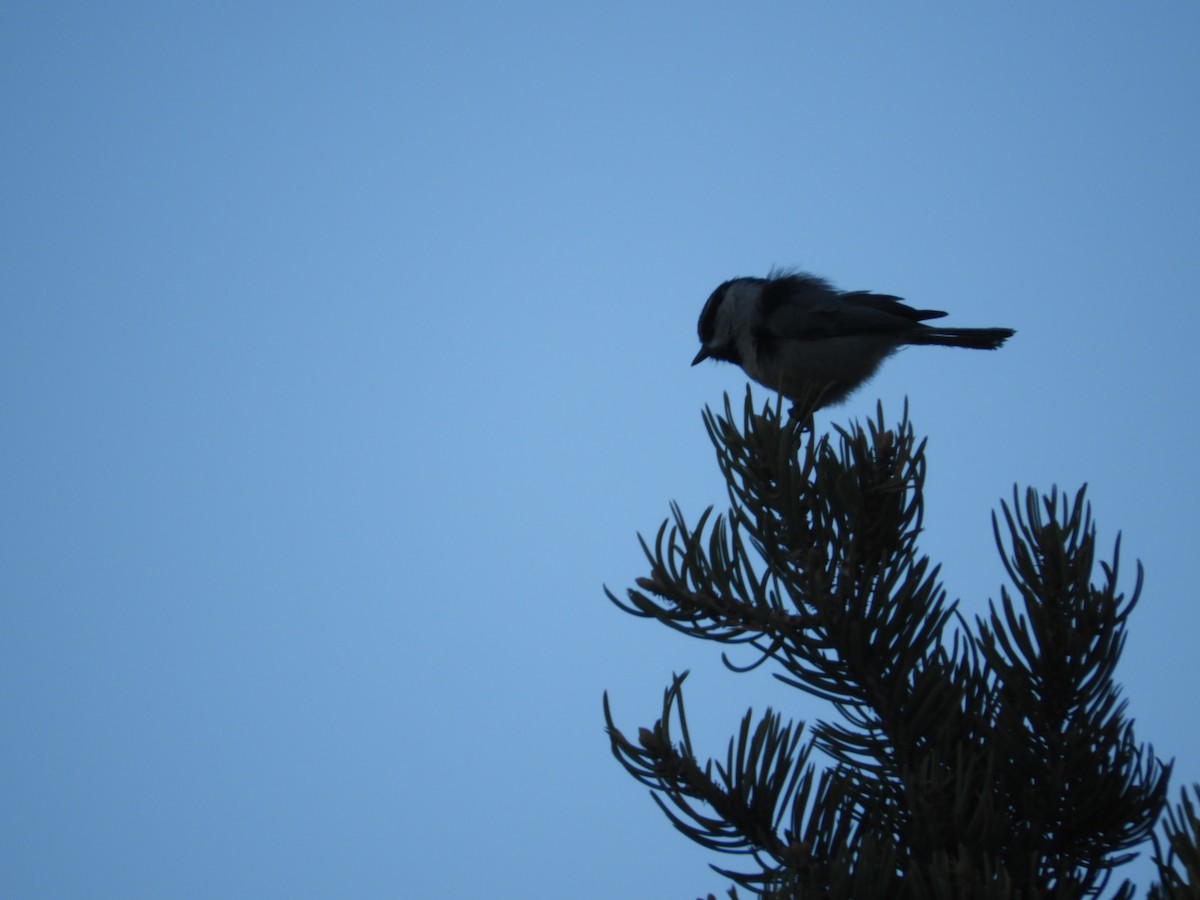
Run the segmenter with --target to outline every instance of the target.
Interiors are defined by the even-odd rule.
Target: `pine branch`
[[[1166,848],[1156,834],[1154,838],[1155,860],[1161,881],[1149,893],[1150,900],[1197,900],[1200,896],[1200,814],[1186,790],[1181,792],[1179,804],[1167,810],[1163,829]],[[1200,784],[1192,784],[1192,797],[1200,803]]]
[[[998,543],[1014,587],[971,632],[938,582],[938,569],[916,547],[923,517],[924,452],[906,416],[890,430],[882,417],[818,439],[801,416],[784,419],[778,407],[757,410],[748,391],[742,415],[705,413],[705,423],[729,491],[730,509],[720,516],[707,509],[692,527],[675,504],[651,543],[641,540],[651,572],[614,604],[694,637],[752,649],[749,664],[725,663],[736,672],[771,663],[781,681],[831,702],[839,718],[815,723],[807,735],[771,711],[757,721],[748,712],[722,763],[699,763],[687,731],[679,676],[665,692],[662,718],[632,743],[616,728],[605,697],[605,716],[614,753],[682,833],[709,849],[752,856],[757,872],[721,871],[744,889],[769,897],[1064,898],[1100,896],[1115,869],[1148,837],[1164,800],[1170,768],[1136,742],[1113,676],[1124,642],[1124,627],[1141,590],[1141,568],[1129,599],[1117,590],[1119,541],[1099,587],[1092,584],[1096,533],[1081,490],[1072,503],[1028,492],[1024,508],[1003,506],[1007,540],[994,520]],[[834,764],[819,772],[810,760],[813,749],[828,755]],[[1129,898],[1133,888],[1125,882],[1111,896]]]
[[[1022,845],[1040,853],[1043,878],[1053,884],[1065,879],[1091,885],[1106,872],[1132,859],[1132,850],[1148,838],[1163,804],[1171,766],[1160,763],[1150,748],[1138,747],[1113,675],[1124,644],[1124,626],[1140,594],[1143,573],[1139,564],[1135,589],[1128,599],[1116,589],[1120,542],[1118,537],[1111,564],[1100,564],[1106,580],[1100,588],[1089,583],[1095,562],[1095,530],[1082,488],[1070,504],[1054,490],[1045,499],[1028,490],[1023,510],[1014,491],[1013,507],[1003,506],[1007,540],[993,517],[997,543],[1021,605],[1005,589],[987,619],[978,619],[977,648],[989,667],[995,688],[993,735],[1002,735],[1012,754],[1002,773],[1005,791],[1022,814],[1016,824]]]

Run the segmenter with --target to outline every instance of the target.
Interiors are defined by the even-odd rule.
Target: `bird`
[[[738,277],[723,282],[711,293],[698,319],[698,334],[701,346],[691,365],[710,359],[735,363],[753,380],[797,403],[806,398],[816,408],[838,404],[874,375],[884,360],[903,346],[930,345],[995,350],[1016,332],[1009,328],[954,328],[925,325],[925,321],[946,316],[942,311],[916,309],[905,304],[900,297],[868,291],[839,291],[828,281],[805,271],[773,270],[765,277]]]

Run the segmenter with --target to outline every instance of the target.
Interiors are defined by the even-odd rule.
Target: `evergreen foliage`
[[[723,416],[706,409],[705,423],[729,491],[730,511],[714,517],[711,507],[691,526],[676,505],[652,542],[641,540],[651,571],[614,603],[631,615],[650,618],[693,637],[752,648],[750,665],[725,664],[741,672],[769,662],[780,681],[830,702],[837,716],[805,726],[772,711],[746,714],[722,761],[700,761],[688,731],[680,674],[665,691],[661,718],[631,741],[615,724],[606,694],[604,711],[614,754],[682,833],[709,850],[746,856],[752,864],[716,869],[746,891],[774,898],[1077,898],[1101,896],[1112,875],[1150,836],[1165,802],[1170,767],[1137,741],[1113,675],[1143,580],[1140,563],[1129,595],[1118,590],[1119,538],[1095,585],[1096,532],[1084,494],[1018,492],[993,520],[996,540],[1012,583],[986,615],[969,624],[946,597],[937,566],[919,552],[926,459],[907,416],[888,429],[880,409],[875,420],[818,438],[807,415],[756,406],[748,390],[740,423],[726,398]],[[1157,855],[1163,883],[1150,891],[1154,898],[1197,897],[1200,823],[1186,797],[1166,826],[1167,849]],[[1108,897],[1132,898],[1134,886],[1123,881]]]
[[[1177,807],[1168,810],[1163,830],[1166,846],[1166,852],[1161,841],[1155,836],[1155,860],[1159,868],[1161,882],[1150,891],[1150,900],[1192,900],[1200,895],[1200,818],[1191,799],[1185,790]],[[1196,799],[1200,801],[1200,785],[1193,785],[1192,790]]]

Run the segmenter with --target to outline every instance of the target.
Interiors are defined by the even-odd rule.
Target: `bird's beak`
[[[701,350],[697,354],[690,365],[694,366],[706,359],[712,357],[709,348],[702,346]]]

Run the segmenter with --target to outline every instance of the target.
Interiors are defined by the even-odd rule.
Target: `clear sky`
[[[0,484],[0,895],[13,898],[690,897],[724,889],[705,854],[677,834],[610,756],[599,704],[605,688],[629,729],[652,721],[672,672],[690,668],[689,711],[703,748],[719,754],[746,705],[783,704],[798,719],[830,714],[821,704],[778,687],[766,673],[728,675],[710,646],[621,614],[601,594],[645,572],[635,533],[654,531],[674,498],[690,517],[725,498],[699,412],[746,383],[733,366],[690,367],[699,307],[719,281],[786,264],[951,313],[946,325],[1015,327],[1019,334],[994,355],[922,347],[903,353],[825,422],[899,413],[905,396],[930,448],[925,551],[942,563],[947,591],[978,613],[1003,582],[988,517],[1013,486],[1089,486],[1104,545],[1122,531],[1129,586],[1136,558],[1148,571],[1120,674],[1140,738],[1177,761],[1176,786],[1200,779],[1198,612],[1195,340],[1200,332],[1200,4],[1166,0],[1146,3],[119,3],[6,3],[0,10],[0,290],[0,407],[4,464]]]

